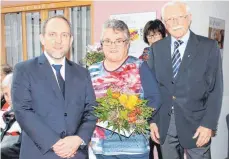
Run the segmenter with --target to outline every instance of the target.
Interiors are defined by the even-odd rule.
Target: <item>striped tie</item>
[[[179,49],[179,46],[184,42],[180,40],[176,41],[174,43],[174,51],[172,57],[172,63],[173,73],[173,77],[174,79],[177,75],[181,62],[181,57],[178,47]]]

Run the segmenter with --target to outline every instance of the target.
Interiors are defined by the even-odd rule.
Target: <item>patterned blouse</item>
[[[107,71],[104,66],[102,62],[97,63],[89,67],[89,71],[91,76],[93,86],[97,98],[103,97],[106,93],[107,89],[112,86],[114,86],[117,88],[121,88],[128,87],[128,89],[138,95],[142,98],[148,99],[148,105],[154,105],[157,110],[159,103],[159,92],[157,86],[156,81],[153,75],[146,62],[143,61],[131,56],[129,56],[123,64],[117,69],[113,71]],[[133,134],[128,138],[117,134],[104,128],[96,127],[92,139],[92,149],[95,154],[111,155],[130,154],[141,154],[145,153],[149,151],[148,138],[142,135]],[[144,94],[147,92],[149,94]]]

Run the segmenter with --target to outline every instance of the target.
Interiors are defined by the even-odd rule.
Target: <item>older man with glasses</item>
[[[189,28],[191,23],[192,17],[189,7],[184,2],[168,2],[162,9],[162,17],[166,28],[170,35],[152,46],[153,53],[149,60],[149,63],[153,70],[155,72],[162,98],[162,104],[161,108],[156,114],[154,120],[151,124],[151,136],[154,141],[161,144],[162,149],[163,159],[179,159],[183,157],[183,150],[185,149],[187,155],[187,159],[211,159],[210,148],[211,138],[214,131],[216,130],[222,102],[223,88],[222,63],[219,49],[216,42],[205,37],[194,34]]]

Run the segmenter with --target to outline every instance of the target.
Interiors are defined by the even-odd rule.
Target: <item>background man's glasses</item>
[[[181,16],[171,17],[165,20],[166,23],[172,23],[176,21],[180,21],[185,19],[189,16],[188,15],[185,15]]]

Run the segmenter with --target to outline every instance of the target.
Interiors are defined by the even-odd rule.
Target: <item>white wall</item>
[[[229,2],[227,1],[186,1],[186,3],[190,6],[193,17],[191,28],[191,30],[197,34],[205,36],[208,36],[209,18],[209,16],[219,18],[225,20],[225,32],[224,47],[223,62],[224,84],[224,93],[222,109],[219,121],[218,130],[217,136],[213,139],[211,150],[212,152],[212,159],[225,159],[227,156],[227,152],[229,148],[227,144],[228,142],[228,137],[226,121],[226,115],[229,114],[229,71],[227,71],[229,67],[229,12]]]

